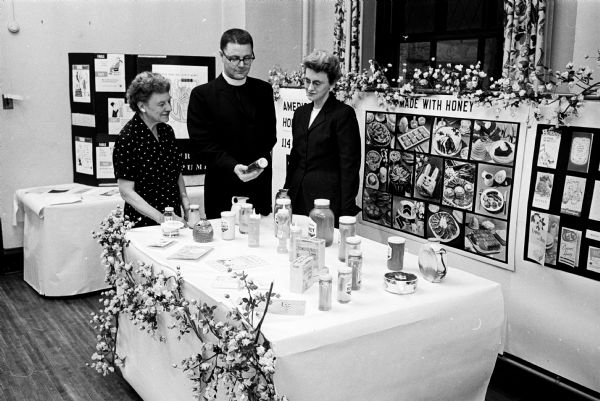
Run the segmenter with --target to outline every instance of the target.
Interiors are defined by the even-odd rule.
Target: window
[[[375,59],[384,65],[391,64],[387,74],[389,80],[401,76],[404,62],[409,73],[416,68],[426,68],[448,63],[470,65],[481,61],[483,70],[493,77],[501,76],[503,41],[503,27],[504,17],[502,0],[377,0],[376,21],[376,36]]]

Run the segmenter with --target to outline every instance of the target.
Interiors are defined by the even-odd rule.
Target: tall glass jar
[[[343,262],[347,261],[346,260],[345,250],[346,248],[346,238],[352,236],[356,236],[356,217],[352,216],[341,216],[339,219],[339,240],[338,244],[339,248],[338,253],[338,259]]]
[[[430,238],[427,243],[424,243],[421,247],[418,256],[418,263],[419,269],[424,278],[429,281],[437,284],[443,280],[447,273],[445,250],[440,244],[439,240],[435,238]]]
[[[318,309],[321,311],[328,311],[331,309],[332,293],[332,277],[330,273],[326,273],[319,276],[319,305]]]
[[[188,207],[190,207],[187,224],[188,226],[189,227],[193,229],[196,224],[200,219],[201,217],[199,207],[199,205],[193,204]]]
[[[239,216],[239,232],[242,234],[247,234],[248,230],[249,218],[252,213],[253,209],[253,205],[250,203],[243,203],[240,205]]]
[[[275,194],[274,204],[274,208],[273,212],[276,213],[276,210],[275,210],[278,198],[279,199],[290,199],[290,197],[288,193],[289,190],[287,189],[279,189],[276,195]]]
[[[308,232],[310,237],[320,238],[325,240],[325,246],[327,247],[331,246],[333,242],[334,226],[334,215],[330,208],[330,201],[327,199],[315,199],[314,203],[314,207],[309,214],[309,219]]]
[[[292,221],[292,215],[291,200],[288,198],[281,198],[276,200],[276,204],[274,210],[274,225],[275,235],[277,235],[277,227],[276,218],[275,218],[279,210],[284,209],[288,210],[289,220],[288,219],[290,225]]]

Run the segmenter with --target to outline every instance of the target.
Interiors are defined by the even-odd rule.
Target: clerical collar
[[[246,82],[246,76],[245,78],[241,80],[237,80],[227,76],[225,72],[223,72],[222,75],[224,79],[225,79],[227,83],[233,86],[241,86],[245,84]]]

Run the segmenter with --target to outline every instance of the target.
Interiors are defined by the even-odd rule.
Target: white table
[[[405,271],[419,274],[417,293],[402,296],[385,292],[382,288],[383,274],[386,270],[387,246],[363,238],[364,265],[362,290],[352,293],[352,302],[342,305],[333,300],[333,309],[328,312],[318,312],[318,289],[316,285],[303,294],[289,293],[288,255],[276,254],[271,217],[262,217],[261,248],[247,248],[247,238],[237,233],[235,241],[222,241],[219,232],[215,232],[214,250],[199,261],[191,262],[167,260],[167,256],[185,244],[192,242],[190,230],[185,229],[177,243],[165,249],[150,248],[145,245],[160,236],[157,226],[136,229],[127,234],[131,242],[126,251],[126,259],[152,262],[155,268],[171,273],[178,264],[185,280],[184,296],[216,305],[222,316],[231,303],[223,295],[228,292],[234,300],[237,291],[214,288],[212,284],[217,276],[225,274],[207,265],[206,261],[234,255],[256,255],[268,260],[269,265],[247,272],[258,281],[275,281],[274,290],[287,299],[306,300],[306,312],[304,316],[268,315],[263,326],[263,332],[272,345],[277,358],[275,381],[278,391],[295,401],[340,400],[484,400],[498,352],[502,352],[501,333],[504,323],[504,308],[501,290],[498,284],[451,267],[444,282],[440,284],[428,283],[420,277],[415,256],[407,253]],[[170,317],[163,315],[160,319],[160,334],[167,337],[167,343],[159,343],[140,331],[124,317],[120,318],[117,352],[127,359],[122,374],[144,400],[191,400],[190,383],[180,370],[170,367],[197,350],[197,342],[189,335],[180,343],[167,327]],[[334,274],[337,266],[337,245],[326,249],[326,263]],[[213,228],[219,228],[218,221],[213,221]]]

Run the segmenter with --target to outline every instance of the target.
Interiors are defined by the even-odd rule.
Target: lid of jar
[[[361,238],[358,236],[348,236],[350,237],[346,237],[346,243],[349,244],[360,244],[361,242]]]
[[[173,212],[174,210],[174,208],[172,207],[165,207],[165,212]]]
[[[189,208],[191,209],[189,210],[194,210],[199,209],[199,205],[194,204],[190,204]]]
[[[328,199],[315,199],[314,202],[314,206],[324,206],[329,207],[330,205],[330,200]]]
[[[341,274],[351,274],[352,272],[352,268],[348,266],[344,265],[342,265],[338,267],[338,273]]]
[[[266,158],[261,158],[257,160],[257,163],[259,167],[264,169],[265,168],[268,166],[268,162]]]
[[[405,238],[398,236],[392,236],[388,237],[388,243],[395,244],[401,244],[405,243]]]
[[[291,203],[291,199],[287,198],[279,198],[276,200],[276,204],[283,205],[290,205]]]
[[[276,214],[289,215],[289,210],[284,208],[280,208],[282,209],[277,210]]]
[[[353,250],[349,250],[348,255],[351,256],[358,257],[362,257],[362,251],[357,249],[351,249]]]
[[[241,205],[241,209],[252,209],[253,207],[254,206],[250,203],[242,203]]]
[[[233,211],[225,211],[221,212],[221,217],[235,217],[236,213]]]
[[[355,224],[357,220],[356,221],[356,217],[352,216],[340,216],[339,220],[339,224],[347,224],[345,225],[351,224]]]
[[[330,273],[324,273],[319,276],[319,281],[332,281],[332,277]]]

